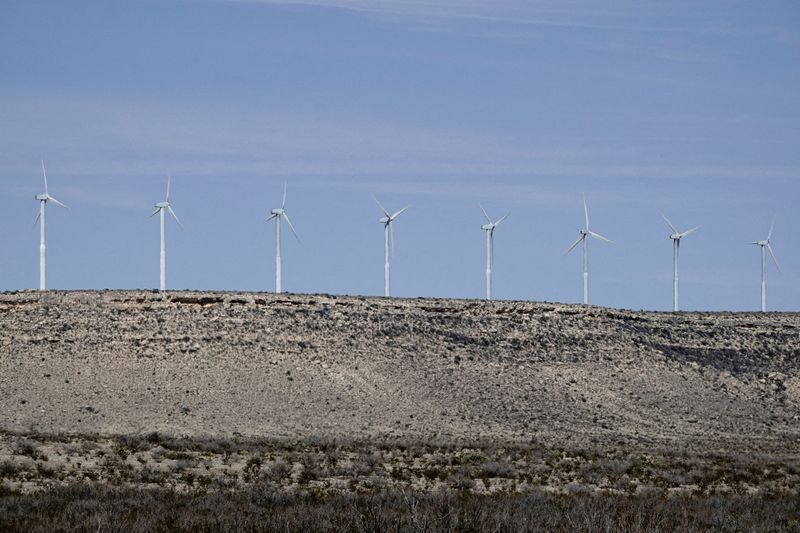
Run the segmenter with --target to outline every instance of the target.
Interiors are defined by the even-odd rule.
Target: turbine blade
[[[388,212],[382,205],[378,200],[374,194],[371,195],[378,206],[387,218],[391,218]]]
[[[393,220],[396,219],[399,215],[406,211],[410,206],[405,206],[407,207],[404,207],[389,217]]]
[[[585,228],[588,232],[589,226],[589,219],[588,208],[585,196],[584,194],[583,199],[583,203],[585,218]]]
[[[183,228],[183,226],[179,219],[175,213],[171,206],[167,206],[167,209],[172,216],[181,228]]]
[[[766,246],[769,252],[769,253],[773,260],[775,264],[778,271],[780,272],[781,270],[770,244],[768,243]]]
[[[67,206],[53,197],[49,195],[47,195],[48,201],[51,201],[58,206],[64,208],[68,208]]]
[[[285,206],[287,189],[287,183],[285,180],[284,184],[282,196],[281,204],[281,208],[282,210]]]
[[[45,167],[43,160],[44,159],[41,159],[41,163],[43,174],[45,189],[45,193],[47,196],[48,192],[48,184]]]
[[[668,218],[662,213],[661,214],[661,215],[664,220],[675,234],[679,233],[678,231]]]
[[[277,215],[276,214],[272,214],[269,218],[264,221],[267,222],[268,222],[277,217]]]
[[[573,243],[565,253],[565,255],[567,254],[574,249],[577,245],[581,243],[585,236],[584,234],[581,234],[577,240]]]
[[[769,240],[772,236],[774,228],[775,222],[775,217],[773,217],[770,228],[768,234],[767,239],[765,240]]]
[[[284,210],[283,216],[292,232],[298,241],[299,243],[300,239],[298,235],[295,230],[295,229],[290,220],[287,213]]]
[[[167,187],[166,194],[166,198],[165,200],[168,204],[170,200],[171,182],[171,177],[172,176],[168,175]]]
[[[505,220],[510,214],[510,212],[498,220],[493,224],[495,227],[497,226]]]
[[[159,213],[160,209],[161,210],[160,208],[156,208],[152,214],[148,217],[152,217]]]
[[[40,210],[37,214],[35,221],[33,225],[35,226],[39,221],[41,217],[41,212]]]
[[[491,224],[491,220],[489,216],[483,207],[484,206],[479,206],[481,209],[488,223]]]
[[[615,243],[611,240],[595,232],[589,230],[589,234],[594,237],[605,241],[609,243],[613,244]]]
[[[701,227],[699,226],[697,226],[680,234],[680,238],[682,238],[694,232]]]

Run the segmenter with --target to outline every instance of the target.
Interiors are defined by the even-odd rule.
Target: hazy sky
[[[34,195],[42,190],[39,157],[46,159],[51,193],[72,209],[48,208],[48,275],[51,288],[150,288],[158,286],[158,222],[147,217],[163,195],[167,173],[173,176],[173,206],[186,227],[168,226],[167,284],[178,289],[272,290],[274,286],[274,230],[264,219],[279,202],[283,180],[289,181],[287,209],[303,241],[284,238],[284,289],[294,292],[382,294],[382,229],[372,192],[391,210],[413,205],[397,222],[392,291],[398,296],[481,297],[485,287],[482,203],[494,218],[512,212],[496,233],[494,292],[497,298],[578,302],[581,298],[581,251],[563,255],[583,223],[581,193],[588,197],[593,228],[618,243],[591,242],[591,303],[624,308],[669,309],[671,304],[671,246],[661,210],[682,229],[703,225],[681,245],[682,304],[685,309],[744,310],[759,307],[759,255],[747,242],[764,238],[773,215],[777,216],[773,245],[783,272],[768,266],[769,308],[783,310],[800,309],[800,2],[784,1],[393,0],[242,1],[0,1],[0,290],[32,288],[38,284],[38,235]]]

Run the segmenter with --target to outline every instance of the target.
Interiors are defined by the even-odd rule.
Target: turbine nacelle
[[[275,208],[277,209],[273,209],[270,211],[271,215],[276,216],[280,216],[285,215],[285,210],[282,208]]]
[[[158,202],[154,204],[154,207],[158,209],[166,209],[170,207],[170,203],[168,202]]]
[[[666,223],[673,233],[668,237],[675,241],[680,241],[683,237],[687,236],[697,230],[700,226],[695,227],[684,232],[679,232],[676,228],[666,216],[662,213],[662,217]]]
[[[481,205],[480,207],[486,219],[487,223],[481,226],[481,229],[485,231],[492,231],[506,219],[511,213],[505,215],[493,223],[485,209]]]

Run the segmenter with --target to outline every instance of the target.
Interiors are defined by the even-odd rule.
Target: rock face
[[[652,313],[546,303],[374,298],[247,293],[111,291],[107,292],[0,293],[0,426],[1,430],[112,434],[157,431],[188,435],[211,434],[282,437],[322,435],[363,438],[398,437],[570,441],[574,443],[630,443],[771,450],[800,450],[800,314]]]

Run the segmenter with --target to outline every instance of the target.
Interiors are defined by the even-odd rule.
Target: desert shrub
[[[458,490],[467,490],[471,489],[475,486],[475,482],[469,473],[463,470],[460,470],[450,475],[447,479],[447,483],[454,488]]]
[[[480,477],[485,478],[511,478],[515,477],[515,470],[513,466],[509,464],[501,462],[496,462],[492,461],[481,465],[479,472],[480,472]]]
[[[291,473],[291,465],[283,459],[279,458],[268,465],[265,474],[267,479],[275,482],[279,482],[289,477]]]
[[[260,470],[262,465],[262,460],[260,456],[253,456],[249,457],[244,466],[244,471],[249,473],[249,474],[253,475],[257,474]]]
[[[300,483],[304,483],[321,478],[323,475],[319,460],[315,456],[307,455],[300,460],[303,467],[298,480]]]
[[[192,468],[196,468],[200,461],[196,458],[191,456],[187,456],[189,457],[182,458],[175,461],[174,469],[179,472]]]
[[[20,472],[25,470],[22,466],[15,463],[7,460],[0,463],[0,478],[14,477]]]
[[[473,451],[465,451],[460,454],[455,456],[453,459],[453,464],[460,465],[479,464],[487,460],[481,453]]]
[[[36,459],[41,455],[38,449],[38,443],[25,437],[16,439],[12,447],[13,454],[27,456]]]

